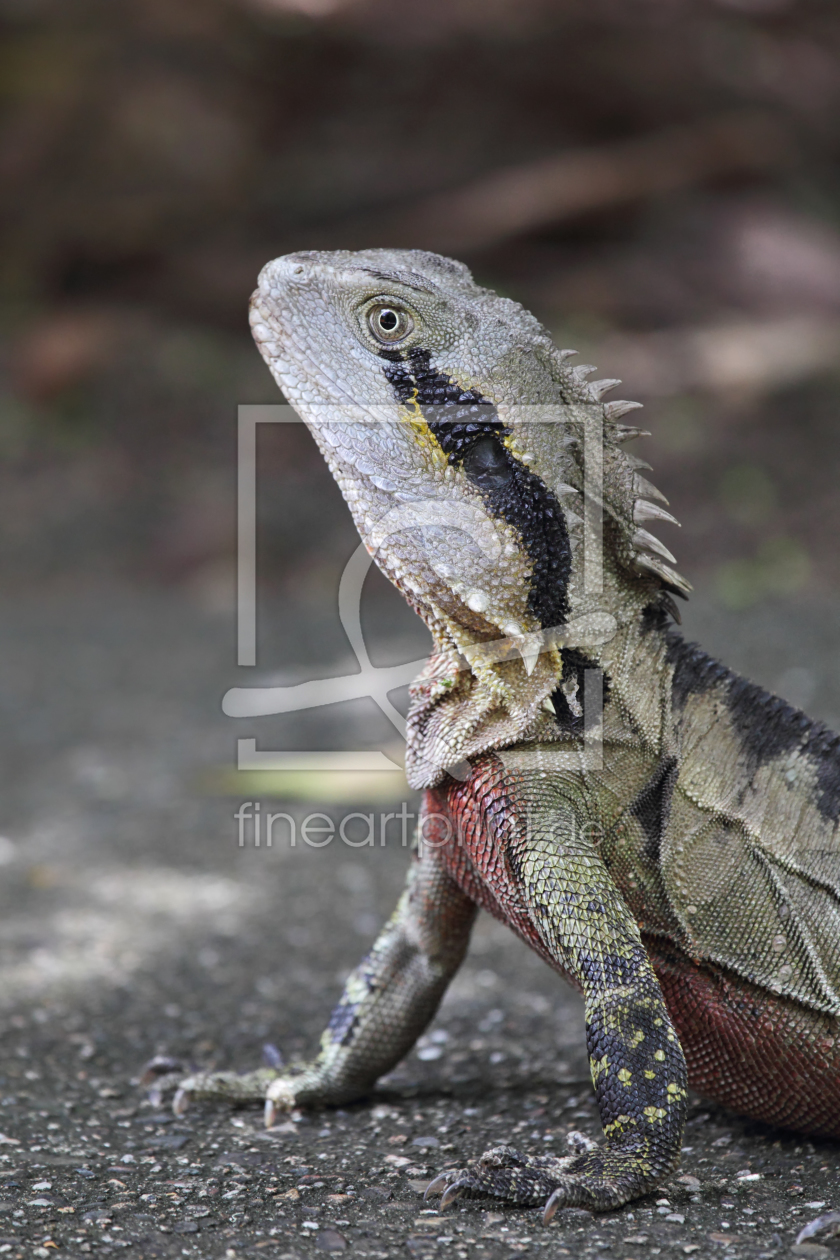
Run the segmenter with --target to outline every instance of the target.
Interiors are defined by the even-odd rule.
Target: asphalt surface
[[[137,1084],[143,1064],[158,1053],[197,1066],[253,1068],[268,1042],[290,1058],[312,1050],[347,971],[363,953],[396,900],[407,860],[397,827],[384,847],[289,845],[279,823],[273,848],[238,843],[234,812],[246,795],[221,791],[237,735],[255,736],[260,747],[373,747],[393,736],[368,701],[300,717],[235,723],[221,715],[218,697],[245,674],[234,667],[231,613],[208,607],[213,597],[91,587],[17,596],[0,613],[3,780],[0,869],[0,1257],[68,1255],[305,1257],[333,1252],[362,1257],[656,1256],[830,1256],[834,1245],[823,1233],[796,1248],[796,1235],[808,1221],[840,1205],[837,1144],[786,1135],[693,1099],[682,1166],[659,1192],[621,1211],[599,1216],[567,1209],[545,1229],[536,1210],[510,1210],[486,1201],[461,1202],[440,1214],[420,1193],[434,1174],[504,1140],[530,1151],[562,1150],[569,1129],[600,1135],[583,1048],[581,1000],[501,926],[482,917],[469,956],[428,1035],[369,1100],[340,1111],[296,1116],[266,1132],[258,1110],[194,1106],[180,1119]],[[697,596],[686,627],[731,664],[834,723],[840,715],[840,602],[765,604],[739,615],[721,613]],[[353,669],[333,613],[311,603],[266,611],[265,675],[284,661],[299,663],[298,678]],[[315,785],[306,800],[273,802],[300,822],[305,814],[415,810],[415,797],[331,800]],[[382,654],[422,653],[424,638],[387,599],[375,617]],[[357,819],[346,835],[357,839],[367,824]]]

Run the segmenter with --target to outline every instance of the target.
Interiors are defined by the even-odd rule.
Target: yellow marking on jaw
[[[632,1082],[632,1073],[627,1069],[622,1067],[617,1074],[619,1081],[624,1085],[629,1087]]]
[[[662,1063],[665,1059],[665,1054],[663,1050],[659,1049],[654,1052],[653,1058]]]
[[[410,397],[405,400],[403,404],[403,408],[406,413],[406,418],[410,420],[415,419],[421,421],[424,426],[427,427],[419,402],[419,395],[417,386],[414,386]]]
[[[645,1108],[643,1113],[647,1119],[652,1120],[650,1121],[664,1119],[667,1115],[666,1110],[659,1107],[649,1106]]]
[[[400,418],[408,424],[412,431],[418,444],[428,456],[432,463],[440,468],[447,468],[449,464],[448,459],[432,433],[427,422],[424,417],[418,399],[418,390],[415,385],[411,396],[400,407]]]
[[[644,1074],[646,1079],[651,1080],[655,1079],[655,1072],[649,1070],[645,1070]]]
[[[525,450],[518,442],[516,433],[512,432],[502,437],[502,443],[518,462],[528,466],[528,461],[525,460]]]

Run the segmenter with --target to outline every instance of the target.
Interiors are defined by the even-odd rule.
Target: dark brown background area
[[[684,569],[733,607],[747,606],[775,592],[837,589],[837,364],[840,359],[840,57],[840,13],[830,0],[504,0],[400,5],[352,0],[127,0],[122,4],[5,0],[2,21],[0,178],[3,186],[0,573],[11,584],[95,577],[187,585],[218,601],[230,585],[235,404],[278,397],[247,335],[246,303],[262,262],[294,247],[393,244],[449,249],[468,260],[479,280],[529,304],[557,335],[646,403],[653,436],[645,452],[686,527],[674,546]],[[348,528],[343,508],[306,435],[285,428],[264,439],[263,577],[276,590],[331,561]]]

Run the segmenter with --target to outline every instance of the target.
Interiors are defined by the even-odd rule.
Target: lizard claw
[[[543,1213],[543,1224],[548,1225],[553,1218],[561,1204],[561,1200],[564,1194],[564,1189],[559,1187],[552,1192],[545,1205]]]
[[[156,1055],[144,1065],[139,1081],[140,1086],[149,1086],[157,1082],[162,1077],[169,1077],[179,1072],[183,1072],[183,1063],[178,1059],[170,1056]]]
[[[445,1173],[441,1173],[430,1182],[424,1193],[424,1201],[428,1201],[431,1198],[443,1193],[444,1190],[448,1183],[448,1175]]]
[[[450,1183],[442,1194],[440,1204],[441,1210],[447,1207],[453,1202],[460,1197],[464,1190],[468,1188],[469,1183],[465,1180]]]
[[[267,1129],[272,1127],[275,1122],[277,1114],[277,1107],[274,1101],[270,1098],[266,1098],[264,1106],[264,1124]]]
[[[181,1116],[185,1114],[188,1109],[191,1099],[191,1095],[189,1091],[180,1087],[176,1091],[172,1101],[172,1110],[176,1116]]]

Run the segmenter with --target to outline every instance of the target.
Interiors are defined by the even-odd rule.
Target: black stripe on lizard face
[[[394,351],[381,351],[386,364],[383,370],[399,402],[406,404],[417,403],[430,430],[452,465],[459,466],[477,488],[490,512],[516,529],[529,558],[531,569],[528,609],[543,628],[563,624],[568,616],[567,589],[571,566],[571,554],[565,520],[559,502],[542,481],[504,446],[503,439],[511,431],[500,421],[494,405],[476,390],[466,389],[431,367],[429,351],[413,350],[405,357]]]
[[[588,671],[597,671],[601,676],[600,686],[595,695],[600,695],[600,705],[605,706],[609,700],[612,683],[609,674],[603,672],[595,662],[577,648],[562,648],[561,653],[563,668],[560,683],[550,696],[556,714],[557,726],[575,735],[583,735],[589,724],[598,725],[599,713],[586,713],[586,675]],[[574,711],[569,701],[571,696],[576,702]]]

